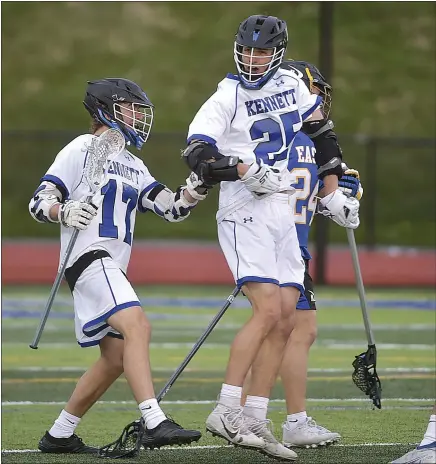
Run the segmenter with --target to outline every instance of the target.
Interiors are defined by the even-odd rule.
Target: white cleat
[[[206,429],[214,435],[220,437],[237,446],[248,448],[257,449],[264,448],[265,442],[263,439],[250,432],[245,421],[245,418],[242,407],[234,408],[227,407],[220,403],[219,402],[206,421]]]
[[[261,453],[276,459],[290,461],[295,461],[298,457],[295,452],[283,446],[275,437],[270,429],[272,425],[270,420],[261,420],[245,415],[245,420],[251,432],[264,440],[265,446],[259,450]]]
[[[325,446],[331,444],[340,440],[341,436],[337,433],[331,432],[325,428],[316,424],[316,423],[311,417],[307,417],[306,421],[290,428],[288,422],[283,423],[283,444],[287,447],[293,447],[316,448],[319,446]]]
[[[411,451],[407,453],[401,457],[391,462],[391,464],[432,464],[436,463],[436,441],[428,445],[420,446]]]

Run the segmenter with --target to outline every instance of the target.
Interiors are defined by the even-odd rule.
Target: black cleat
[[[141,443],[144,449],[151,448],[149,449],[159,448],[163,446],[180,445],[189,444],[197,441],[202,437],[201,432],[194,430],[188,430],[183,428],[178,424],[170,419],[166,419],[155,428],[153,429],[147,429],[145,428]]]
[[[62,454],[67,453],[90,454],[98,454],[98,448],[91,447],[84,444],[81,438],[74,434],[67,438],[56,438],[50,435],[48,431],[44,435],[39,442],[38,447],[39,450],[44,453],[51,453]]]

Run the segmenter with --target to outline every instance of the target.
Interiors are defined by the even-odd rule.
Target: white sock
[[[253,417],[260,420],[266,420],[268,404],[269,400],[268,398],[256,396],[252,396],[248,395],[244,407],[244,413],[248,416]]]
[[[138,406],[143,418],[145,422],[146,429],[153,429],[166,419],[166,417],[155,398],[142,401]]]
[[[231,408],[235,408],[240,407],[241,400],[242,394],[242,387],[225,384],[222,384],[220,395],[218,401],[224,405]]]
[[[291,429],[296,426],[300,423],[305,422],[307,418],[307,414],[305,410],[301,412],[287,415],[287,425],[289,429]]]
[[[67,438],[73,435],[73,434],[81,419],[69,413],[64,410],[62,410],[59,416],[55,421],[49,432],[52,437],[59,438]]]
[[[427,445],[436,441],[436,414],[434,414],[430,416],[429,424],[428,425],[427,430],[422,441],[421,440],[420,446],[422,446]]]

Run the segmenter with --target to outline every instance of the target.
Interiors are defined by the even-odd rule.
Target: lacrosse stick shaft
[[[39,323],[33,342],[29,346],[33,349],[37,349],[43,331],[51,309],[52,305],[61,283],[65,271],[66,265],[69,259],[78,236],[79,230],[75,229],[68,245],[67,248],[64,259],[58,271],[56,278],[54,282],[48,299]]]
[[[347,228],[346,230],[351,253],[355,276],[356,282],[360,303],[364,324],[367,337],[368,345],[372,346],[375,345],[375,342],[371,326],[369,319],[366,300],[364,286],[361,271],[359,260],[357,247],[355,239],[354,230]]]
[[[41,316],[39,324],[37,329],[35,335],[33,342],[29,346],[33,349],[38,349],[38,345],[47,320],[52,306],[57,293],[64,275],[67,263],[70,257],[79,234],[79,229],[75,229],[71,237],[66,249],[65,253],[64,258],[59,269],[55,280],[52,287],[50,294],[43,312]],[[85,199],[88,204],[92,201],[93,196],[89,196]]]
[[[240,287],[235,287],[231,295],[230,294],[224,305],[211,322],[203,334],[198,340],[190,352],[184,360],[173,374],[156,398],[159,403],[168,392],[177,379],[192,359],[199,349],[218,323],[226,311],[233,302],[236,297],[240,291]]]

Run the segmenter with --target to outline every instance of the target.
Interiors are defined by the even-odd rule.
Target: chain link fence
[[[369,136],[338,134],[347,164],[360,171],[364,190],[361,209],[361,226],[357,231],[358,242],[369,246],[384,245],[435,247],[436,171],[435,139],[373,137]],[[40,179],[60,149],[80,133],[78,132],[22,131],[2,131],[2,214],[4,238],[43,237],[58,237],[58,228],[41,227],[31,219],[27,211],[28,202]],[[180,224],[170,225],[149,213],[143,219],[137,218],[136,238],[186,238],[202,240],[216,240],[216,221],[217,189],[213,189],[207,202],[202,202],[189,219]],[[185,145],[185,133],[153,133],[140,154],[151,173],[159,180],[173,189],[182,184],[189,172],[180,159],[180,151]],[[333,243],[346,242],[344,231],[337,227],[330,227],[329,240]]]

